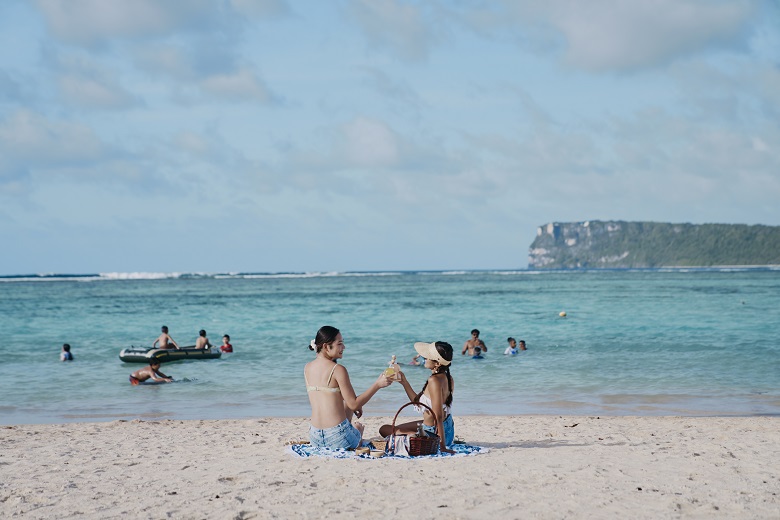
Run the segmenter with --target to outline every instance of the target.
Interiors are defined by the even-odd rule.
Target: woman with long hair
[[[425,360],[424,367],[431,370],[431,375],[419,393],[415,392],[403,373],[401,373],[401,382],[409,399],[413,402],[425,404],[433,410],[433,415],[423,406],[414,407],[424,415],[422,421],[415,421],[397,425],[393,433],[392,425],[383,425],[380,429],[380,435],[386,437],[392,434],[412,434],[418,431],[420,424],[428,436],[438,436],[440,440],[440,451],[450,453],[455,452],[446,448],[454,443],[454,423],[451,413],[451,407],[453,398],[454,382],[449,369],[453,356],[453,348],[449,343],[439,341],[434,343],[427,343],[421,342],[415,343],[414,348]]]
[[[360,445],[364,428],[360,422],[351,423],[353,414],[359,418],[362,414],[362,408],[380,388],[388,387],[393,380],[383,374],[364,392],[357,396],[353,388],[346,368],[338,364],[338,359],[342,358],[345,347],[341,332],[333,326],[323,326],[318,331],[315,339],[310,343],[309,349],[316,352],[316,358],[305,366],[304,375],[307,391],[312,409],[310,432],[310,440],[313,446],[333,448],[354,448]]]

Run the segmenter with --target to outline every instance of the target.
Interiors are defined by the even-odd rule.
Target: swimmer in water
[[[141,383],[150,379],[155,382],[173,382],[173,378],[159,371],[160,363],[158,359],[154,358],[149,361],[149,366],[145,367],[134,372],[129,376],[129,380],[132,385],[138,385]]]

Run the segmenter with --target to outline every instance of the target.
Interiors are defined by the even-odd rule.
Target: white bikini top
[[[430,407],[432,410],[433,408],[432,403],[430,399],[427,395],[424,394],[420,396],[419,402]],[[451,413],[451,406],[444,404],[443,407],[445,417]],[[423,413],[429,410],[423,407],[415,405],[414,408],[418,413]]]

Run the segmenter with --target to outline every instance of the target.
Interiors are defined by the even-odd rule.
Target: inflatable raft
[[[204,349],[197,349],[193,346],[184,347],[180,349],[156,349],[131,346],[120,351],[119,356],[120,360],[127,362],[134,362],[147,363],[153,358],[159,359],[160,363],[184,360],[191,360],[214,359],[220,358],[222,354],[218,346]]]

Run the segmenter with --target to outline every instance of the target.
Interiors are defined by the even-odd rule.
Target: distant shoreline
[[[91,280],[114,281],[141,280],[194,279],[250,279],[273,278],[298,278],[372,276],[456,275],[471,274],[515,274],[559,272],[629,272],[634,271],[647,272],[696,270],[701,271],[746,270],[780,270],[780,264],[760,265],[681,266],[631,267],[545,268],[470,269],[454,270],[389,270],[367,271],[338,271],[326,272],[322,271],[302,272],[216,272],[212,273],[198,272],[138,272],[116,273],[86,273],[82,274],[70,273],[18,274],[0,275],[0,281],[52,281],[61,280],[66,281]]]

